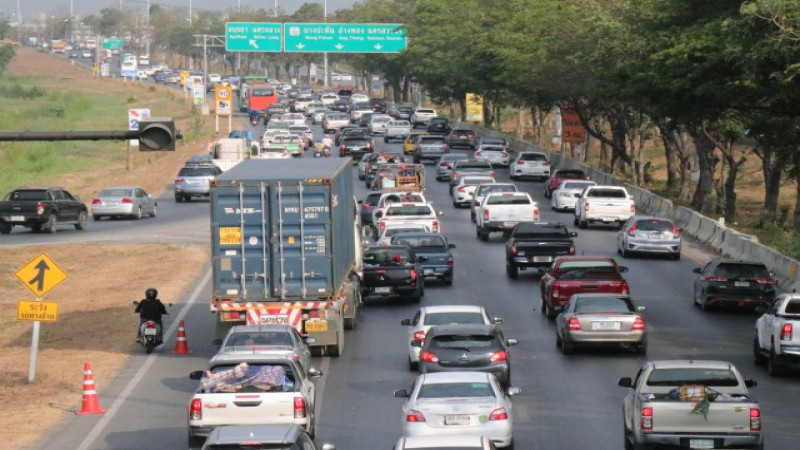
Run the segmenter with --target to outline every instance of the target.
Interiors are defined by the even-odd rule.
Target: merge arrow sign
[[[42,253],[19,269],[15,274],[20,281],[38,297],[42,296],[68,278],[67,274],[53,261],[47,255]]]

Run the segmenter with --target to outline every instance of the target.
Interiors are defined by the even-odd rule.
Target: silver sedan
[[[500,388],[496,378],[491,374],[480,372],[442,372],[440,373],[420,374],[410,392],[403,389],[394,392],[395,397],[408,397],[402,408],[403,414],[403,436],[452,435],[486,435],[499,447],[504,448],[513,446],[513,407],[509,396],[521,394],[519,387],[510,387],[506,392]]]
[[[144,191],[142,188],[133,186],[125,186],[121,187],[110,187],[101,190],[91,202],[91,212],[95,221],[100,220],[104,217],[124,217],[136,219],[140,219],[144,216],[156,217],[158,208],[157,201]]]
[[[314,338],[303,338],[294,327],[286,325],[269,325],[247,325],[235,326],[230,329],[224,340],[216,339],[213,343],[220,346],[217,354],[228,354],[240,352],[250,354],[256,353],[261,354],[292,355],[307,372],[311,366],[311,353],[308,345],[315,342]]]
[[[681,232],[675,223],[668,219],[652,217],[634,216],[627,221],[617,235],[617,252],[625,257],[635,253],[649,253],[666,255],[671,258],[676,260],[680,259],[682,243]]]
[[[644,311],[644,307],[635,307],[629,296],[618,294],[576,294],[571,296],[556,319],[556,344],[564,354],[572,353],[576,346],[601,345],[623,345],[631,348],[638,354],[646,354],[647,342],[644,319],[639,312]]]

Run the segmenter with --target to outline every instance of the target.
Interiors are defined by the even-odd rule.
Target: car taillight
[[[710,281],[719,282],[728,281],[728,279],[727,277],[717,276],[708,276],[704,279],[706,279],[706,281]]]
[[[632,237],[634,236],[634,232],[637,230],[636,225],[635,223],[628,231],[627,234]]]
[[[487,221],[489,220],[489,211],[488,209],[484,209],[483,214],[484,220]]]
[[[432,232],[437,233],[439,232],[439,224],[438,220],[434,220],[432,223]]]
[[[177,185],[177,183],[181,183],[184,182],[184,179],[180,178],[176,178],[174,181]]]
[[[761,425],[760,408],[750,408],[750,431],[761,431]]]
[[[504,157],[504,158],[509,156],[509,154],[505,152],[502,152],[502,157]]]
[[[571,331],[579,331],[581,330],[581,326],[579,320],[576,318],[571,318],[568,323],[570,332]]]
[[[517,242],[513,242],[511,246],[511,253],[515,255],[516,255],[518,251],[517,244],[518,246]]]
[[[197,421],[198,420],[202,420],[202,401],[199,399],[193,399],[190,405],[189,416],[189,420]]]
[[[780,340],[791,340],[792,338],[793,328],[793,324],[791,323],[785,323],[782,328],[781,331],[780,336]]]
[[[520,160],[515,164],[520,165],[525,165],[525,162],[521,160]]]
[[[533,220],[535,221],[539,221],[539,212],[538,208],[535,208],[533,211]]]
[[[629,294],[629,287],[627,281],[623,280],[621,288],[621,293],[624,294]]]
[[[632,215],[635,214],[635,204],[633,203],[631,203],[630,210],[630,212]]]
[[[127,198],[123,198],[121,201],[121,203],[126,204],[131,204],[134,202],[131,199]]]
[[[550,166],[550,163],[546,161],[541,164],[544,166]]]
[[[494,410],[490,413],[489,420],[491,421],[508,420],[508,416],[507,411],[503,408],[499,408]]]
[[[507,352],[502,350],[498,351],[491,354],[490,359],[491,362],[502,362],[507,360]]]
[[[414,269],[410,270],[410,278],[415,279],[417,278],[417,274],[416,270],[412,270]]]
[[[490,174],[491,177],[495,177],[496,176],[496,172],[495,171],[491,171]]]
[[[362,204],[362,209],[369,210],[373,209],[372,208],[372,206],[367,204]]]
[[[441,167],[447,167],[449,166],[448,163],[444,162],[443,162],[438,165]]]
[[[424,422],[426,421],[424,416],[421,412],[414,410],[409,410],[406,417],[406,421],[409,422]]]
[[[589,210],[590,205],[588,201],[586,202],[585,202],[584,206],[584,210],[588,212]]]
[[[771,278],[759,278],[755,280],[756,283],[763,284],[775,284],[776,282],[776,280]]]
[[[426,335],[425,331],[419,330],[421,331],[416,331],[413,335],[413,340],[417,340],[424,343]]]
[[[457,189],[458,192],[465,192],[466,186],[462,186]]]
[[[372,169],[372,164],[367,164],[366,169],[367,171],[371,171]]]
[[[423,352],[421,356],[421,360],[425,362],[431,362],[435,363],[440,361],[439,360],[438,356],[433,353],[429,352]]]
[[[454,262],[453,256],[450,253],[448,256],[447,263],[448,267],[452,267]]]
[[[653,411],[651,407],[646,407],[641,409],[641,430],[652,430],[653,422]],[[752,424],[752,418],[751,420],[751,426]]]
[[[675,224],[672,225],[673,229],[673,233],[675,236],[676,237],[680,237],[681,233],[678,229]]]
[[[43,215],[44,213],[45,208],[43,203],[39,202],[38,202],[36,206],[36,214],[39,215]]]
[[[558,286],[554,286],[552,290],[552,297],[555,299],[559,298],[560,293],[559,288]]]
[[[96,198],[92,200],[92,204],[95,205],[101,204],[101,203],[100,199]]]
[[[294,397],[294,418],[297,419],[306,417],[306,403],[304,397]]]
[[[575,253],[575,247],[574,243],[570,243],[569,246],[569,253],[570,255],[574,255]]]
[[[450,149],[448,145],[446,143],[444,146],[444,151],[445,153],[449,153],[450,151]]]
[[[451,177],[454,183],[457,182],[458,178],[458,173],[456,172],[452,172],[451,175]]]
[[[632,325],[632,330],[637,331],[643,331],[645,328],[645,322],[643,318],[639,317],[637,317],[634,322],[633,327]]]

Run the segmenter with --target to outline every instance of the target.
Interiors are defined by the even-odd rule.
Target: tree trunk
[[[460,110],[460,120],[465,122],[466,118],[466,110],[467,108],[466,97],[463,97],[458,99]]]
[[[736,209],[737,195],[735,190],[737,177],[739,171],[746,161],[746,157],[742,156],[738,161],[734,162],[732,158],[729,162],[728,170],[729,170],[725,185],[725,199],[724,218],[731,223],[735,222],[736,214]]]
[[[713,142],[708,139],[702,130],[698,129],[692,134],[699,161],[699,167],[700,173],[698,185],[692,201],[692,208],[702,213],[709,212],[713,205],[711,195],[713,189],[715,169],[718,159],[715,152],[716,148]]]
[[[800,170],[796,170],[794,178],[795,178],[796,192],[797,196],[796,197],[794,213],[793,222],[793,226],[795,233],[800,233]]]
[[[762,148],[762,170],[764,177],[765,188],[764,205],[760,222],[762,228],[768,224],[772,224],[776,222],[780,188],[781,176],[783,168],[783,160],[779,156],[777,149]]]

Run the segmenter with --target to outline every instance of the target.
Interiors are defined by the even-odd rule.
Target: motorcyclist
[[[162,343],[163,333],[162,315],[167,315],[168,313],[164,305],[158,297],[158,292],[156,288],[151,287],[146,289],[145,295],[145,299],[141,300],[136,306],[135,313],[139,313],[140,317],[140,323],[137,329],[137,343],[141,337],[141,325],[148,321],[152,321],[158,323],[158,341]]]
[[[258,122],[260,119],[260,114],[258,110],[250,110],[249,113],[249,117],[252,123],[253,122]]]
[[[326,134],[322,140],[323,149],[327,151],[329,153],[333,145],[333,141],[330,135]]]

